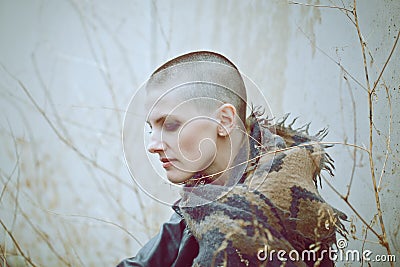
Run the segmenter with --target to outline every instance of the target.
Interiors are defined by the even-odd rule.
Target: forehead
[[[184,100],[180,97],[179,92],[175,91],[170,91],[163,94],[159,91],[152,91],[152,93],[147,95],[145,104],[147,115],[147,121],[153,121],[157,120],[162,117],[177,116],[183,119],[186,118],[191,118],[200,114],[200,111],[196,107],[193,100]]]

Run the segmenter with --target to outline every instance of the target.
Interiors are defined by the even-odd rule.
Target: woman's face
[[[201,112],[199,108],[193,103],[193,100],[185,101],[178,101],[179,98],[174,94],[170,94],[163,97],[153,105],[155,98],[147,97],[146,106],[149,107],[148,119],[147,121],[151,128],[151,134],[149,143],[147,148],[150,153],[158,154],[161,164],[166,171],[167,177],[172,183],[181,183],[186,181],[196,173],[201,171],[207,174],[212,174],[215,168],[214,164],[217,152],[218,124],[214,118],[213,111],[205,112]]]

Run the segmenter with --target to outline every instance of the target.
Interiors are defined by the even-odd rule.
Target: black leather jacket
[[[186,224],[179,211],[176,207],[173,207],[175,211],[169,221],[163,224],[159,233],[154,237],[142,248],[140,250],[135,257],[126,259],[117,265],[117,267],[149,266],[160,267],[172,266],[175,267],[184,267],[191,266],[194,259],[198,253],[199,247],[197,242],[186,226]]]

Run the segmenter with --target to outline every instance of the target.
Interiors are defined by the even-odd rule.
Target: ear
[[[217,129],[218,131],[218,135],[223,137],[229,135],[236,125],[236,118],[237,114],[236,109],[232,104],[223,104],[218,110],[217,117],[219,124]]]

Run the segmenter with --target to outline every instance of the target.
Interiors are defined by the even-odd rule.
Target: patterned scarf
[[[273,124],[271,119],[263,118],[261,110],[254,110],[247,120],[247,129],[250,147],[248,153],[247,167],[239,182],[233,186],[221,186],[206,183],[198,186],[191,186],[189,190],[185,190],[179,205],[188,227],[199,243],[199,253],[192,266],[279,266],[283,261],[267,252],[283,250],[286,254],[286,266],[333,266],[333,262],[326,257],[321,257],[336,241],[336,231],[345,236],[346,230],[339,219],[346,219],[345,214],[333,208],[322,199],[317,190],[321,170],[325,170],[333,176],[333,161],[325,151],[328,146],[320,143],[327,133],[325,128],[312,137],[308,132],[309,124],[297,129],[292,128],[295,121],[286,126],[287,114],[280,122]],[[316,257],[294,260],[287,257],[291,253],[296,256],[307,250]]]

